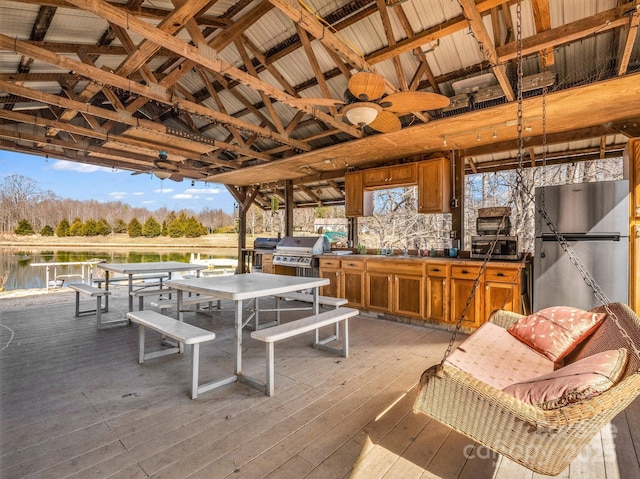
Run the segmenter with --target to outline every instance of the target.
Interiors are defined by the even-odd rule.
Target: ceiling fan
[[[150,172],[161,180],[168,179],[178,182],[182,182],[184,178],[182,174],[180,174],[178,165],[168,159],[167,152],[162,149],[158,154],[158,158],[153,161],[153,166],[150,170],[144,171],[138,171],[131,173],[134,175]]]
[[[362,129],[367,126],[381,133],[388,133],[398,131],[403,128],[399,117],[413,112],[439,109],[447,106],[451,103],[448,97],[436,93],[411,91],[394,93],[385,96],[386,84],[384,77],[376,73],[365,71],[354,74],[349,80],[348,89],[345,93],[345,101],[325,98],[300,98],[292,102],[302,105],[330,106],[345,105],[340,112],[350,123]]]

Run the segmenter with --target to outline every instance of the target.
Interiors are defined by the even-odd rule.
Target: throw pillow
[[[617,383],[624,371],[627,360],[627,349],[621,348],[617,350],[609,350],[584,358],[548,374],[526,381],[507,386],[503,391],[523,401],[546,410],[556,409],[574,403],[597,396]]]
[[[582,341],[592,333],[606,316],[606,313],[594,313],[571,307],[560,306],[547,308],[528,316],[522,318],[508,328],[509,333],[532,348],[555,362],[559,362],[568,354]]]

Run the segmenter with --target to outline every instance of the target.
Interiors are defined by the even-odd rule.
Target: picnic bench
[[[213,302],[217,302],[217,307],[219,310],[221,306],[219,298],[215,298],[211,296],[202,296],[198,295],[196,296],[191,296],[183,298],[182,304],[183,306],[194,305],[198,306],[207,303],[210,310],[213,310]],[[173,308],[177,308],[178,303],[177,298],[160,298],[151,302],[150,305],[158,309],[163,313],[166,309]]]
[[[142,287],[149,287],[158,284],[159,287],[162,287],[163,280],[169,278],[169,275],[166,273],[143,273],[132,275],[132,281],[139,281],[158,280],[151,282],[145,284],[147,285]],[[109,284],[119,283],[123,283],[128,284],[129,280],[129,276],[111,276],[109,279]],[[93,278],[93,283],[97,284],[99,288],[106,282],[106,278]]]
[[[139,309],[140,311],[144,310],[144,298],[150,296],[156,296],[161,297],[158,299],[163,299],[162,296],[166,295],[170,295],[177,292],[177,290],[170,288],[162,288],[150,289],[142,288],[129,292],[130,295],[135,298],[139,298]]]
[[[101,313],[107,311],[106,305],[102,308],[102,298],[111,294],[111,292],[85,284],[79,283],[71,283],[68,287],[75,291],[75,316],[78,317],[83,314],[96,313],[97,328],[101,329],[103,325],[101,318]],[[96,308],[94,309],[80,310],[80,294],[88,295],[88,296],[96,298]],[[118,320],[105,323],[103,324],[106,325],[122,324],[123,320]]]
[[[322,349],[341,354],[344,358],[348,357],[348,318],[355,316],[360,313],[357,309],[340,307],[314,315],[250,332],[252,338],[266,343],[266,378],[265,391],[268,396],[274,395],[274,376],[275,342],[315,330],[315,334],[312,346],[317,349]],[[336,325],[341,322],[343,323],[343,341],[342,348],[328,346],[327,342],[332,338],[320,341],[319,336],[319,328],[330,325]]]
[[[309,293],[294,292],[278,295],[274,295],[275,300],[276,320],[277,324],[280,324],[280,315],[281,311],[286,310],[292,311],[295,310],[309,310],[313,309],[314,295]],[[330,306],[336,308],[346,305],[349,301],[347,299],[327,296],[318,295],[318,306]],[[280,300],[292,300],[307,303],[311,303],[310,306],[302,307],[290,307],[281,309]],[[338,323],[335,323],[335,332],[334,337],[326,338],[326,341],[335,340],[339,339],[339,330]]]
[[[141,365],[146,360],[171,354],[182,353],[185,344],[192,344],[191,367],[191,398],[196,399],[199,393],[204,392],[210,389],[199,385],[199,349],[200,343],[215,339],[215,333],[169,317],[154,311],[148,311],[127,312],[127,318],[131,321],[138,324],[138,361]],[[145,353],[145,332],[147,328],[154,330],[177,341],[179,346],[153,352]]]

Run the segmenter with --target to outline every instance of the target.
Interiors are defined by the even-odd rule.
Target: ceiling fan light
[[[375,120],[382,109],[378,104],[367,102],[358,102],[346,106],[343,111],[344,114],[351,124],[362,127],[369,124]]]
[[[155,176],[162,180],[170,178],[172,173],[168,171],[162,170],[154,170],[153,173]]]

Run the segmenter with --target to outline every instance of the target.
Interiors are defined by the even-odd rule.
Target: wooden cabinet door
[[[383,186],[387,185],[390,179],[390,169],[387,167],[380,168],[376,168],[368,169],[363,171],[363,181],[364,187],[374,187]]]
[[[456,325],[460,317],[463,312],[476,280],[456,279],[452,277],[450,294],[451,300],[451,310],[450,321]],[[480,307],[482,300],[480,297],[482,294],[482,289],[480,286],[476,291],[466,312],[465,318],[462,322],[462,327],[478,328],[482,322]]]
[[[394,276],[394,312],[401,315],[422,318],[423,316],[424,292],[424,284],[422,276],[404,275],[398,274]]]
[[[359,308],[364,308],[364,271],[359,271],[343,270],[342,275],[343,297],[348,300],[348,306]]]
[[[365,260],[350,258],[342,260],[341,280],[342,282],[342,296],[348,300],[348,305],[352,307],[364,308],[365,302]]]
[[[447,321],[449,298],[449,283],[447,269],[446,265],[442,264],[428,264],[426,266],[426,275],[425,286],[426,290],[425,297],[426,306],[425,317],[430,320],[439,321]]]
[[[482,322],[487,320],[492,312],[498,309],[503,309],[519,313],[521,312],[520,303],[519,287],[508,283],[489,282],[485,282],[484,295],[484,312]]]
[[[411,164],[398,165],[390,167],[389,176],[389,183],[394,186],[413,185],[417,184],[417,167],[416,163],[409,163]]]
[[[364,191],[363,175],[363,171],[345,173],[345,217],[352,217],[371,216],[373,213],[373,193],[369,191]]]
[[[324,296],[337,297],[341,297],[340,290],[341,292],[341,274],[340,270],[336,269],[320,269],[320,277],[322,278],[329,279],[330,285],[322,286],[320,290],[320,294]]]
[[[365,272],[365,279],[366,292],[365,297],[365,305],[366,309],[381,311],[386,312],[391,312],[393,304],[392,303],[392,275],[388,273],[374,272]]]
[[[450,212],[450,186],[451,180],[450,163],[448,159],[442,158],[441,159],[429,160],[419,163],[418,178],[418,213],[446,213]]]
[[[520,273],[520,267],[491,266],[487,266],[484,277],[485,282],[484,293],[484,304],[483,321],[487,320],[491,313],[497,309],[503,309],[519,313],[521,313],[521,298],[520,281],[519,277]]]
[[[451,314],[449,320],[456,325],[463,312],[473,289],[477,278],[480,272],[480,266],[461,265],[451,266],[450,295]],[[473,328],[479,327],[482,323],[483,310],[481,307],[483,299],[483,281],[482,277],[467,310],[463,321],[462,326]]]

